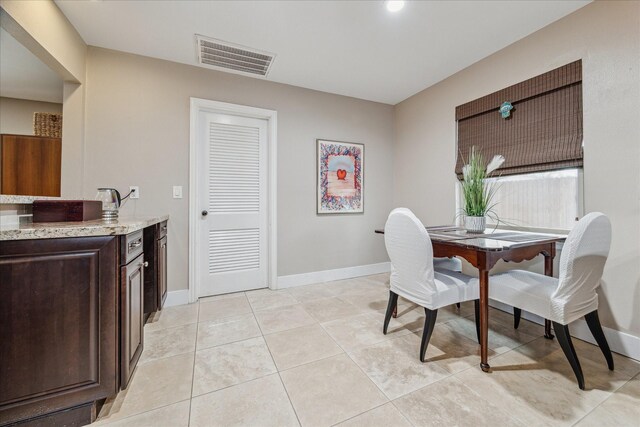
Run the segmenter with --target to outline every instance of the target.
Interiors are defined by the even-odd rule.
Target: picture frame
[[[316,139],[317,167],[316,171],[317,187],[317,214],[321,215],[328,214],[351,214],[364,213],[364,144],[323,139]]]

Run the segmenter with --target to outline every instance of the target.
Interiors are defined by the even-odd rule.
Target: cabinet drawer
[[[127,264],[143,253],[144,249],[143,242],[143,230],[138,231],[121,237],[121,265]]]

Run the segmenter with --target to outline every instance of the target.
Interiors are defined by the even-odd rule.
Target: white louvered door
[[[198,266],[200,278],[198,292],[200,297],[267,287],[267,187],[267,120],[203,112],[200,119],[199,164],[201,173],[199,179],[199,204],[201,211],[198,233]]]

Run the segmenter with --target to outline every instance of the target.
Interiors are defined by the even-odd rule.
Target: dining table
[[[533,259],[541,254],[544,258],[544,275],[553,276],[553,261],[556,254],[556,244],[566,240],[567,235],[529,232],[523,231],[499,229],[487,229],[481,233],[471,233],[462,228],[451,225],[426,227],[432,243],[434,257],[443,257],[447,258],[458,257],[464,259],[477,269],[479,278],[480,314],[480,334],[481,360],[480,367],[485,372],[489,372],[490,368],[488,361],[488,334],[490,271],[500,259],[506,262],[520,262]],[[545,338],[553,339],[550,320],[545,319]],[[384,229],[376,229],[375,233],[384,234]]]

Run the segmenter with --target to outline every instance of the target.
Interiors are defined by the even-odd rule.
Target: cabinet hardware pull
[[[208,211],[206,210],[204,210],[201,212],[202,216],[206,216],[208,215]]]
[[[129,243],[128,247],[130,251],[142,245],[142,239],[139,239],[133,242]]]
[[[144,267],[148,267],[149,266],[149,262],[147,261],[146,260],[143,264]]]

